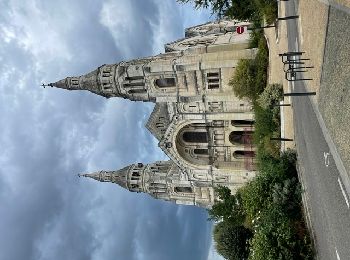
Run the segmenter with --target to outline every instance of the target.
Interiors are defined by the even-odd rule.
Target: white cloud
[[[11,1],[9,10],[7,10],[7,17],[6,22],[2,23],[0,26],[2,34],[6,43],[15,42],[24,50],[34,55],[37,60],[45,59],[49,59],[53,60],[58,58],[63,59],[70,60],[72,57],[68,47],[61,36],[57,26],[52,26],[52,23],[56,22],[56,25],[64,21],[67,22],[67,21],[61,12],[62,18],[57,21],[55,21],[49,12],[44,12],[39,7],[37,1]],[[59,9],[54,11],[60,13]]]
[[[87,71],[103,63],[152,54],[163,39],[176,37],[182,26],[179,16],[174,16],[174,30],[164,14],[177,6],[169,2],[159,9],[153,0],[148,0],[151,6],[143,8],[144,1],[105,1],[101,3],[92,0],[78,1],[11,0],[0,3],[1,10],[5,10],[0,18],[0,104],[2,133],[0,137],[0,172],[0,214],[2,218],[0,225],[0,259],[30,259],[115,259],[130,255],[134,257],[134,240],[138,243],[146,260],[153,251],[162,260],[168,250],[179,251],[179,255],[185,255],[191,248],[191,244],[178,242],[181,237],[206,242],[207,229],[202,229],[201,224],[207,226],[205,210],[184,208],[177,216],[177,206],[153,200],[146,195],[132,194],[112,184],[102,184],[87,180],[78,179],[75,174],[85,170],[114,169],[137,160],[150,161],[164,156],[156,146],[156,141],[143,126],[152,107],[116,99],[108,100],[86,93],[69,92],[50,88],[44,90],[38,86],[41,82]],[[154,251],[152,247],[158,235],[162,237],[162,247]],[[197,248],[196,254],[206,252],[206,248]],[[140,237],[134,235],[135,227],[139,227]],[[153,30],[158,26],[162,27],[157,33]],[[188,233],[182,233],[185,225]],[[158,230],[154,232],[154,222]]]
[[[118,47],[126,57],[133,57],[133,52],[132,45],[128,41],[130,36],[137,32],[137,20],[134,15],[134,9],[131,1],[120,1],[108,0],[103,3],[102,8],[100,12],[100,20],[101,24],[105,26],[110,32],[115,42],[116,47]]]

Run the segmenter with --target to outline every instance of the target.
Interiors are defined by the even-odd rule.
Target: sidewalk
[[[299,0],[297,13],[299,14],[298,25],[299,25],[300,43],[299,49],[305,52],[302,58],[310,58],[309,64],[315,67],[304,74],[305,78],[311,78],[314,80],[306,82],[307,90],[316,92],[316,96],[312,97],[312,101],[320,113],[327,129],[343,162],[345,168],[348,173],[350,172],[350,132],[347,125],[350,124],[350,89],[349,85],[350,79],[350,8],[349,13],[342,11],[350,6],[350,0]],[[284,76],[281,60],[278,54],[288,50],[286,21],[279,23],[278,30],[278,39],[276,39],[276,32],[273,27],[265,29],[265,34],[269,47],[269,67],[268,84],[277,83],[283,84],[284,92],[290,92],[290,87]],[[293,112],[291,107],[283,107],[281,110],[281,137],[294,139],[293,116]],[[285,1],[279,7],[279,17],[285,16]],[[282,148],[295,148],[295,142],[286,142],[282,144]],[[332,5],[345,5],[340,7],[327,5],[328,1]],[[290,104],[289,98],[285,98],[284,103]]]
[[[268,28],[264,29],[265,36],[267,40],[269,48],[269,63],[268,80],[268,84],[272,84],[277,83],[283,85],[284,92],[286,93],[291,91],[290,86],[285,78],[283,70],[283,66],[280,58],[277,54],[286,52],[288,49],[287,35],[287,31],[286,22],[281,22],[278,27],[278,39],[274,28]],[[287,106],[285,107],[281,107],[281,137],[285,138],[294,139],[293,114],[293,110],[291,106]],[[290,141],[286,142],[281,142],[281,150],[283,151],[288,148],[295,149],[296,146],[294,141]],[[282,5],[279,5],[279,16],[281,17],[285,16],[285,11],[283,3]],[[290,98],[288,97],[283,100],[283,104],[291,104]]]

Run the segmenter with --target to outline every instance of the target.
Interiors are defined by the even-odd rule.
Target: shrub
[[[254,142],[258,145],[260,144],[265,137],[271,137],[273,132],[277,131],[278,127],[276,123],[273,119],[273,112],[269,109],[265,109],[260,106],[256,104],[255,106],[254,104],[255,120],[255,130],[253,135],[254,139]]]
[[[266,1],[269,3],[266,3],[262,9],[263,14],[266,22],[267,24],[271,24],[275,22],[278,16],[278,8],[277,1]]]
[[[256,81],[255,81],[257,93],[259,95],[262,93],[266,86],[267,82],[267,72],[269,61],[269,55],[266,41],[265,37],[262,37],[259,42],[258,47],[258,52],[254,60],[255,65],[257,69],[256,70]]]
[[[214,204],[212,208],[208,210],[210,220],[219,221],[223,221],[231,223],[233,225],[242,225],[244,221],[245,217],[241,205],[241,200],[239,195],[231,195],[230,189],[226,187],[221,186],[214,189],[219,200]]]
[[[272,202],[282,208],[285,213],[288,214],[289,218],[297,220],[301,217],[300,207],[301,205],[301,187],[298,181],[295,177],[286,179],[282,182],[275,183],[272,189]]]
[[[249,250],[249,245],[248,241],[252,236],[252,232],[248,229],[242,226],[234,226],[229,224],[225,222],[219,222],[214,228],[214,239],[217,252],[227,259],[232,260],[243,260],[248,258]]]
[[[298,259],[298,250],[296,250],[297,240],[296,233],[291,222],[286,214],[278,207],[271,205],[270,207],[263,211],[260,215],[257,223],[256,232],[251,242],[249,259],[254,260],[259,260],[263,259],[268,260]]]
[[[240,60],[237,65],[235,73],[233,77],[229,82],[229,83],[233,88],[233,90],[236,96],[241,99],[245,98],[249,98],[251,100],[255,100],[257,96],[257,91],[255,81],[256,70],[257,70],[255,65],[253,61],[251,60]]]
[[[261,107],[265,109],[272,108],[274,107],[272,106],[279,104],[279,103],[283,98],[283,86],[280,84],[268,84],[258,99],[258,102]]]
[[[252,46],[258,45],[258,52],[253,60],[240,60],[237,66],[233,78],[229,81],[229,85],[232,86],[234,92],[237,97],[241,98],[248,98],[254,103],[258,97],[264,90],[266,86],[267,80],[268,58],[268,50],[266,40],[261,32],[253,32],[250,44]]]

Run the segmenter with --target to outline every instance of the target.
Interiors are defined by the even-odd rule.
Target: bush
[[[313,259],[313,249],[301,212],[301,190],[299,182],[297,181],[296,162],[296,154],[293,150],[288,150],[276,158],[264,150],[259,148],[257,157],[259,174],[245,186],[239,189],[236,195],[231,195],[230,190],[222,187],[218,188],[220,201],[217,201],[212,210],[208,210],[212,217],[215,210],[216,220],[224,220],[215,226],[214,233],[214,237],[218,253],[229,259],[273,259]],[[215,205],[221,205],[216,208]],[[247,252],[250,252],[248,257]]]
[[[261,213],[257,222],[256,232],[251,242],[249,259],[254,260],[259,260],[263,259],[268,260],[298,259],[298,251],[296,249],[297,240],[296,233],[291,222],[286,214],[278,207],[274,206],[271,206]]]
[[[267,72],[269,61],[269,56],[268,49],[265,37],[262,37],[259,42],[258,47],[258,52],[254,60],[255,65],[257,69],[256,72],[256,80],[255,84],[257,85],[256,87],[258,94],[259,95],[263,92],[266,86],[267,82]]]
[[[248,98],[254,103],[258,97],[264,90],[266,86],[267,79],[268,57],[268,50],[265,38],[263,37],[259,39],[257,56],[252,60],[240,60],[237,65],[235,73],[232,79],[230,80],[229,85],[232,86],[234,92],[237,97],[241,98]]]
[[[282,182],[275,183],[272,189],[272,203],[281,207],[286,214],[288,214],[289,218],[296,220],[301,217],[300,206],[301,208],[301,187],[297,179],[294,177],[286,179]]]
[[[251,60],[240,60],[237,65],[235,73],[233,77],[230,81],[229,83],[233,88],[233,90],[236,96],[241,99],[246,98],[248,98],[255,101],[257,93],[255,82],[256,67],[253,61]]]
[[[274,132],[278,130],[278,124],[274,121],[274,117],[273,112],[269,109],[265,109],[260,106],[256,104],[255,106],[254,104],[255,121],[255,125],[254,123],[255,130],[253,135],[254,141],[255,144],[259,145],[265,137],[271,137],[273,133]]]
[[[219,222],[214,228],[214,239],[217,252],[227,259],[232,260],[243,260],[248,258],[249,250],[249,245],[248,241],[252,236],[252,232],[248,229],[242,226],[236,226],[228,224],[225,222]]]
[[[262,108],[266,109],[270,108],[270,109],[274,107],[272,106],[279,104],[279,103],[283,98],[283,86],[280,84],[268,84],[258,99],[258,103]]]
[[[208,210],[210,220],[219,221],[223,221],[231,223],[233,225],[242,225],[244,221],[245,217],[241,205],[241,199],[238,194],[236,195],[231,195],[230,189],[226,187],[222,186],[215,188],[215,193],[219,200],[214,204],[212,208]]]

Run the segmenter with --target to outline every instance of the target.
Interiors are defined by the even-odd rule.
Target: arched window
[[[159,78],[161,79],[156,79],[155,81],[155,85],[159,87],[159,88],[174,87],[176,86],[175,78]]]
[[[174,191],[180,193],[192,193],[192,187],[175,187]]]
[[[252,131],[234,131],[230,133],[229,139],[232,144],[251,144],[252,142]]]
[[[253,151],[244,151],[238,150],[239,151],[235,151],[233,154],[234,157],[237,158],[248,158],[246,157],[250,158],[255,157],[255,152]]]
[[[194,153],[197,155],[208,155],[208,149],[201,149],[197,148],[199,149],[194,149]]]
[[[208,139],[207,134],[206,132],[184,132],[183,136],[183,140],[186,142],[193,143],[208,143]]]

